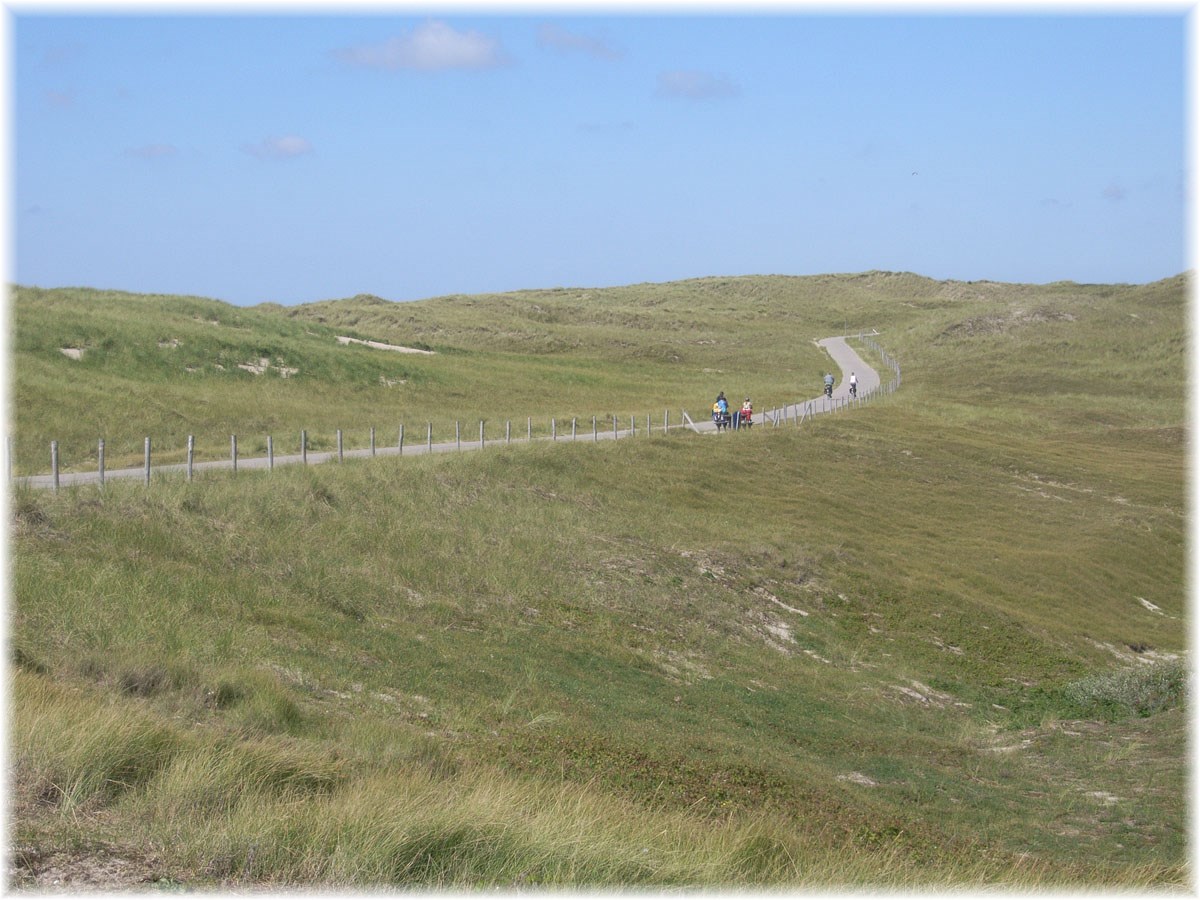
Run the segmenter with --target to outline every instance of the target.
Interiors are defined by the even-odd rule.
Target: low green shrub
[[[1085,715],[1103,715],[1110,718],[1118,718],[1130,715],[1146,716],[1174,705],[1182,700],[1186,694],[1187,668],[1181,659],[1168,661],[1093,675],[1068,684],[1064,690],[1064,694],[1069,703]]]

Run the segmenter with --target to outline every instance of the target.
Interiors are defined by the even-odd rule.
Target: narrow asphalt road
[[[823,381],[817,385],[820,392],[813,398],[760,413],[756,411],[754,417],[755,426],[774,419],[782,420],[804,417],[832,411],[850,398],[848,377],[853,373],[857,376],[857,390],[859,398],[865,398],[881,384],[878,372],[866,363],[858,353],[846,343],[846,336],[835,336],[816,341],[817,345],[824,349],[842,373],[835,383],[832,400],[824,396]],[[717,431],[706,409],[706,422],[696,422],[696,430],[706,432]],[[734,397],[731,401],[731,410],[738,407]]]
[[[832,411],[849,398],[848,378],[852,372],[857,374],[859,399],[863,399],[880,386],[879,374],[846,342],[846,337],[836,336],[817,341],[841,372],[834,389],[832,402],[821,392],[811,399],[754,414],[754,424],[759,426],[768,421],[793,419]],[[305,462],[315,464],[339,459],[336,450],[264,457],[237,457],[237,469],[262,469]],[[428,439],[406,443],[402,452],[406,456],[481,449],[486,446],[505,445],[504,437],[488,437],[482,443],[479,439],[432,443]],[[643,422],[629,428],[586,430],[579,428],[573,437],[568,424],[555,439],[559,441],[611,440],[646,433],[647,423]],[[59,473],[58,480],[60,486],[98,483],[101,479],[98,471]],[[342,458],[360,458],[375,455],[399,455],[402,449],[394,446],[344,450]],[[13,484],[37,488],[54,488],[54,474],[13,477]],[[146,467],[105,470],[104,479],[147,479]],[[192,463],[194,473],[211,469],[230,469],[234,465],[232,459]],[[187,472],[187,463],[162,465],[152,465],[150,475]],[[706,405],[702,418],[690,426],[699,433],[716,432]],[[527,442],[526,438],[514,439],[513,443]],[[690,427],[676,424],[670,428]],[[552,440],[542,437],[534,440]]]

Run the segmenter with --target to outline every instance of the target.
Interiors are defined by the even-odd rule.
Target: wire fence
[[[155,474],[182,474],[190,482],[200,470],[227,469],[236,474],[240,469],[274,469],[276,465],[311,464],[382,455],[414,455],[484,449],[488,446],[543,441],[617,440],[630,437],[664,435],[681,428],[701,433],[718,430],[706,414],[697,421],[684,408],[673,422],[670,410],[663,410],[661,425],[653,414],[620,416],[614,413],[583,419],[538,419],[527,417],[515,427],[510,419],[489,433],[487,420],[465,425],[455,420],[453,438],[439,431],[436,442],[433,422],[426,422],[410,431],[403,422],[388,431],[382,442],[374,425],[367,428],[367,445],[348,449],[344,431],[337,428],[333,450],[315,450],[307,431],[302,429],[288,449],[277,455],[274,436],[267,435],[264,456],[243,456],[239,451],[239,436],[229,436],[229,457],[197,461],[195,435],[187,436],[184,463],[155,464],[152,437],[144,437],[142,466],[106,469],[104,439],[97,441],[96,470],[63,472],[59,441],[51,440],[49,450],[50,473],[19,476],[13,475],[14,441],[10,435],[6,442],[9,484],[57,490],[66,485],[87,484],[103,485],[109,478],[140,479],[148,486]],[[856,339],[872,350],[892,373],[887,381],[855,395],[826,396],[777,406],[751,417],[749,424],[739,419],[731,424],[735,428],[798,426],[816,415],[835,413],[866,404],[877,397],[894,393],[901,384],[900,364],[869,335],[859,333]]]

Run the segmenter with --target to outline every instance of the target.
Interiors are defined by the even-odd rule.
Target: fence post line
[[[194,446],[195,440],[194,435],[188,435],[186,456],[187,460],[187,481],[191,482],[193,478],[194,464]]]
[[[649,437],[651,436],[651,423],[650,414],[647,414],[646,436]]]
[[[455,423],[456,447],[459,450],[461,450],[461,440],[460,423],[457,419]]]
[[[233,473],[236,474],[237,472],[238,454],[237,449],[237,438],[236,434],[232,434],[230,437],[232,468]]]
[[[484,420],[480,420],[480,448],[483,449],[485,445]]]
[[[398,455],[403,455],[404,437],[404,425],[401,423],[398,430]]]
[[[597,416],[593,415],[592,419],[593,423],[593,437],[594,441],[598,441],[598,431]]]
[[[531,442],[532,440],[532,421],[531,417],[527,417],[527,440]]]
[[[669,434],[669,410],[665,408],[664,413],[664,422],[663,431],[664,435]]]
[[[147,435],[144,440],[145,472],[145,484],[149,487],[151,475],[151,438]]]
[[[100,437],[98,445],[98,477],[100,486],[103,487],[105,482],[105,441]]]
[[[374,428],[373,424],[370,428],[370,453],[373,458],[376,454],[375,427]]]
[[[307,437],[306,430],[302,429],[301,432],[301,458],[302,464],[307,464]]]
[[[432,426],[431,422],[427,424],[427,453],[432,453]]]
[[[551,427],[552,441],[557,441],[556,425],[556,421],[554,417],[552,417],[551,422]]]
[[[572,417],[572,441],[576,440],[577,434],[577,417]]]
[[[336,429],[337,450],[338,460],[340,464],[343,460],[343,434],[342,429]]]
[[[59,446],[57,440],[51,440],[51,463],[53,488],[56,493],[59,489]]]
[[[506,420],[505,440],[506,444],[511,443],[511,419]]]
[[[269,471],[273,471],[274,466],[273,439],[271,435],[267,435],[267,447],[268,469]]]

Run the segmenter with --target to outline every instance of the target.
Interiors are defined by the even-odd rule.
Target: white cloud
[[[574,33],[558,25],[547,23],[539,27],[537,39],[540,45],[561,51],[580,52],[602,59],[614,60],[622,58],[624,54],[602,38]]]
[[[379,44],[361,45],[336,51],[335,55],[346,62],[363,67],[393,70],[404,69],[423,71],[438,71],[456,69],[485,69],[502,65],[506,60],[498,40],[476,31],[459,31],[442,21],[431,21]]]
[[[293,135],[267,138],[257,144],[243,146],[244,151],[261,159],[279,160],[299,157],[313,152],[313,148],[310,142],[305,138]]]
[[[169,144],[155,143],[127,149],[125,154],[128,156],[145,159],[156,159],[170,157],[177,154],[177,148]]]
[[[44,93],[46,101],[50,106],[57,108],[64,109],[74,108],[76,100],[74,92],[51,90]]]
[[[696,100],[716,99],[736,96],[740,91],[737,85],[724,76],[698,71],[682,70],[659,73],[658,78],[658,93],[664,96],[677,97]]]

